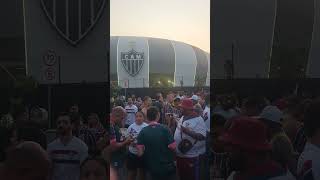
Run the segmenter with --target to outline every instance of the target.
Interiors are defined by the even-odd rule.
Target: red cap
[[[186,109],[193,110],[194,109],[192,100],[190,99],[184,98],[182,101],[182,103],[180,105],[181,108]]]
[[[231,127],[228,130],[221,138],[223,142],[241,147],[247,150],[262,151],[267,151],[271,150],[271,145],[272,144],[268,143],[266,128],[265,125],[261,122],[252,118],[248,117],[240,117],[237,119],[233,120]]]

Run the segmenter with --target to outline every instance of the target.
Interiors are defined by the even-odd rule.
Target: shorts
[[[139,157],[136,155],[132,153],[128,152],[127,161],[127,166],[128,170],[136,170],[140,168],[144,168],[144,161],[143,157]]]

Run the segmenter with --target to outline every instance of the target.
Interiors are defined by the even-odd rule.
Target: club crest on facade
[[[106,4],[106,0],[41,0],[41,5],[44,11],[48,18],[51,23],[61,36],[71,44],[76,45],[92,30],[94,26],[98,21],[102,14]]]
[[[121,61],[124,68],[129,75],[133,77],[137,75],[139,73],[143,66],[144,62],[144,53],[138,52],[133,49],[128,52],[122,52],[121,55]]]

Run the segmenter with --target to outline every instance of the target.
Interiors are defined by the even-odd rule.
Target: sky
[[[196,46],[205,51],[210,53],[210,0],[110,0],[110,32],[111,36],[140,36],[160,38],[179,41]]]

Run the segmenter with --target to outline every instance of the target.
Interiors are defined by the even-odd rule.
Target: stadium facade
[[[194,46],[181,42],[163,39],[143,37],[119,36],[112,36],[110,39],[110,80],[120,86],[128,88],[142,88],[162,86],[181,87],[209,86],[210,82],[210,54]]]

